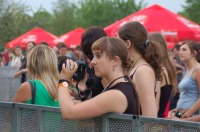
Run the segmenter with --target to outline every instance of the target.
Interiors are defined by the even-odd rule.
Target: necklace
[[[134,67],[137,63],[137,61],[138,63],[141,58],[142,60],[142,57],[141,57],[137,59],[134,64],[132,68],[134,68]]]
[[[110,86],[117,80],[121,78],[124,78],[126,76],[121,76],[117,78],[112,81],[102,92],[104,92],[109,89]]]
[[[129,72],[130,73],[135,66],[139,61],[139,60],[143,58],[141,57],[139,58],[138,58],[130,69]]]

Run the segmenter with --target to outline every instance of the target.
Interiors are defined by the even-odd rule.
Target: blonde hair
[[[55,53],[50,47],[43,45],[39,45],[30,50],[30,51],[27,56],[27,67],[29,70],[29,78],[34,80],[35,79],[41,80],[44,84],[47,90],[54,99],[57,99],[58,95],[58,87],[57,89],[59,73],[58,72],[58,66],[57,57]]]

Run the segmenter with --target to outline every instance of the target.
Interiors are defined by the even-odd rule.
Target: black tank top
[[[138,101],[137,94],[135,89],[132,83],[128,81],[129,82],[122,82],[118,83],[115,85],[104,91],[113,90],[118,90],[122,92],[125,96],[126,97],[128,102],[128,106],[126,110],[125,110],[123,114],[128,114],[137,115],[139,114]]]
[[[162,88],[161,86],[160,100],[159,107],[158,117],[163,118],[164,118],[164,114],[167,104],[169,100],[172,88],[172,85],[169,85],[166,77],[165,72],[164,74],[166,85],[165,84]]]

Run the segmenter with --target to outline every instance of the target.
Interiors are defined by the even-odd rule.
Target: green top
[[[56,102],[51,96],[40,80],[34,80],[35,81],[36,87],[35,103],[36,105],[49,106],[59,107],[59,103],[57,99]],[[30,104],[31,104],[32,98],[31,99],[25,102],[25,103]],[[30,80],[30,81],[34,81],[32,80]]]

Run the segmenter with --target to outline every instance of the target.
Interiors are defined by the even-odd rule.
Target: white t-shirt
[[[25,57],[23,56],[18,57],[20,56],[15,56],[12,58],[11,65],[13,67],[18,67],[18,69],[21,65],[22,59]]]

